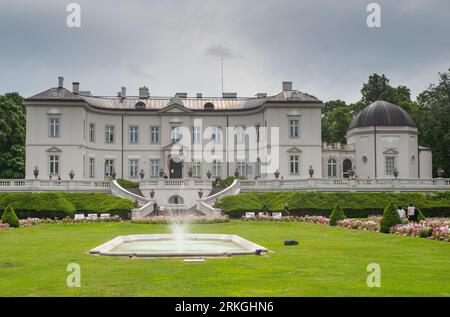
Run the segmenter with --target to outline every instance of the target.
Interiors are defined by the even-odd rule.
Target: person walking
[[[406,219],[405,218],[406,214],[404,209],[400,206],[398,206],[397,211],[402,221]]]
[[[408,220],[412,222],[416,222],[417,219],[415,215],[415,209],[416,209],[414,205],[412,204],[414,203],[410,203],[407,209]]]

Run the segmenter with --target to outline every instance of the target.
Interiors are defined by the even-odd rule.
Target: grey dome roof
[[[351,122],[348,129],[359,127],[370,126],[406,126],[417,127],[414,121],[411,117],[405,110],[400,107],[396,105],[386,101],[379,100],[372,103],[366,107],[358,113],[356,115]]]

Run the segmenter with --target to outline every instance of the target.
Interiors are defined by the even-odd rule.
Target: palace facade
[[[63,77],[59,77],[57,86],[26,99],[27,123],[26,148],[26,178],[34,178],[35,169],[39,171],[39,179],[55,178],[68,179],[70,172],[75,180],[103,180],[115,177],[133,180],[146,180],[154,178],[187,178],[191,175],[201,179],[232,176],[236,173],[247,179],[273,179],[279,171],[279,178],[288,179],[310,178],[312,170],[315,178],[361,177],[368,178],[392,178],[396,175],[402,178],[431,178],[431,151],[418,145],[418,132],[415,123],[405,111],[397,106],[384,101],[374,102],[355,116],[347,133],[347,144],[324,144],[321,139],[321,110],[323,102],[312,96],[293,89],[292,82],[282,82],[282,92],[271,97],[261,92],[250,98],[238,97],[236,93],[223,93],[222,97],[206,97],[199,93],[194,97],[181,92],[172,97],[153,97],[146,86],[139,88],[139,96],[128,96],[124,87],[115,97],[94,96],[88,91],[80,91],[80,84],[74,81],[71,91],[64,87]],[[213,147],[214,158],[208,160],[202,155],[192,155],[197,145],[204,150]],[[257,155],[241,154],[239,147],[256,151]],[[233,127],[234,134],[227,133],[226,127]],[[174,146],[181,155],[174,157]],[[261,139],[267,140],[266,144],[261,146]],[[271,160],[271,168],[266,167]]]

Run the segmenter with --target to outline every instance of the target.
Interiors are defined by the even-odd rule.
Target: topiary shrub
[[[19,226],[19,220],[14,210],[11,206],[8,206],[3,213],[1,220],[3,224],[4,223],[9,224],[10,227],[18,228]]]
[[[384,210],[382,220],[381,218],[380,225],[380,232],[386,233],[390,233],[391,227],[397,224],[401,224],[402,222],[397,210],[392,201],[391,201]]]
[[[338,221],[341,220],[345,219],[346,217],[344,212],[339,204],[337,204],[333,210],[330,216],[330,226],[336,226]]]

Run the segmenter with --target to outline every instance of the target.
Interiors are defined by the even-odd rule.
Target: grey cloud
[[[205,54],[208,55],[225,58],[232,58],[235,56],[234,55],[231,49],[228,48],[220,45],[214,45],[205,49]]]
[[[373,1],[351,0],[344,1],[290,0],[235,0],[219,1],[197,0],[134,1],[78,0],[82,11],[82,28],[70,30],[65,24],[67,2],[55,0],[28,1],[24,0],[1,0],[0,9],[0,92],[15,91],[28,96],[53,86],[58,75],[65,76],[66,82],[80,81],[82,89],[101,95],[113,95],[125,84],[131,93],[136,93],[139,86],[148,85],[153,95],[172,95],[176,91],[199,92],[212,96],[220,94],[220,61],[216,57],[224,57],[225,91],[237,91],[239,95],[251,96],[260,90],[272,94],[280,92],[282,80],[292,80],[296,89],[314,94],[323,100],[339,98],[352,102],[359,98],[361,86],[371,72],[385,73],[394,85],[403,84],[409,86],[414,94],[420,93],[430,83],[437,80],[437,72],[448,70],[450,58],[450,42],[447,37],[450,26],[450,2],[446,0],[421,1],[417,0],[378,0],[382,11],[382,28],[370,29],[366,26],[366,5]]]

